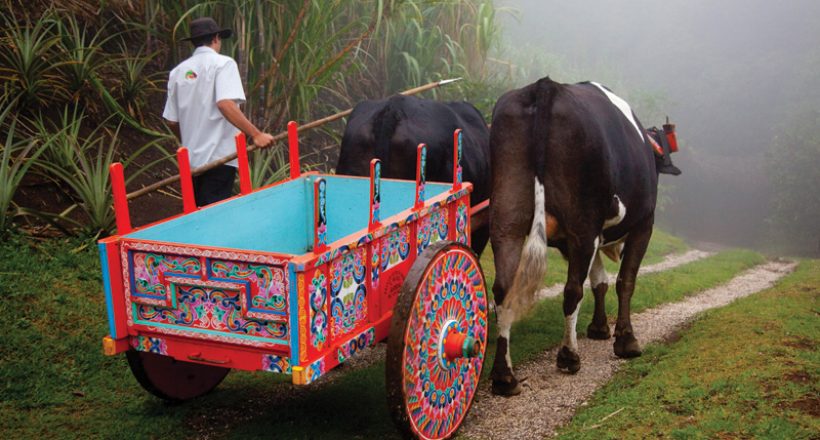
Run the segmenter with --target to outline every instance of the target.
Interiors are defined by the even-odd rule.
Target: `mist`
[[[672,159],[684,171],[680,177],[662,175],[656,225],[692,240],[766,249],[778,240],[778,226],[772,213],[784,191],[783,176],[772,176],[774,148],[808,116],[808,128],[813,134],[820,109],[820,2],[809,0],[774,2],[766,0],[684,0],[615,2],[599,0],[573,2],[549,0],[497,0],[496,6],[517,9],[519,15],[503,14],[502,21],[505,44],[553,59],[545,71],[531,70],[529,80],[548,75],[561,82],[600,81],[628,100],[645,127],[661,124],[666,114],[676,123],[681,149]],[[797,187],[806,194],[786,193],[798,208],[804,200],[809,209],[792,215],[820,215],[820,183],[819,162],[803,167],[805,173],[796,177],[804,182]],[[820,251],[820,230],[815,219],[802,219],[804,245],[800,252],[812,254]],[[820,137],[811,137],[807,152],[810,161],[820,157]],[[788,151],[792,145],[780,145]]]

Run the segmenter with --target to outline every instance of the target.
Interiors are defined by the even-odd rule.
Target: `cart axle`
[[[480,342],[464,333],[453,332],[449,332],[444,339],[444,357],[449,361],[453,361],[459,358],[472,358],[478,356],[481,351],[480,348]]]

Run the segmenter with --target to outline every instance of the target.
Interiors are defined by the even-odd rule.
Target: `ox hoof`
[[[523,389],[520,382],[513,376],[508,376],[502,379],[492,379],[492,386],[491,390],[493,394],[508,397],[514,396],[520,394]]]
[[[590,323],[587,329],[587,338],[595,340],[608,340],[611,336],[610,328],[608,324],[605,324],[602,326],[595,325],[594,323]]]
[[[558,368],[563,371],[564,370],[568,372],[573,374],[580,370],[581,365],[580,362],[580,358],[578,354],[573,352],[568,348],[564,345],[558,353],[556,363]]]
[[[622,336],[616,336],[614,347],[614,351],[615,355],[621,358],[632,358],[640,356],[642,352],[638,343],[633,334],[630,333]]]

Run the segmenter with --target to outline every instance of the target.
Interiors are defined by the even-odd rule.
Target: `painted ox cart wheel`
[[[477,258],[470,248],[456,242],[437,242],[422,253],[411,268],[403,284],[391,324],[387,351],[386,380],[388,403],[394,420],[407,437],[425,439],[447,439],[456,432],[468,412],[479,383],[486,347],[488,323],[488,302],[484,276]]]
[[[183,401],[198,397],[212,390],[223,380],[231,368],[226,368],[176,360],[172,357],[151,353],[133,350],[128,350],[126,354],[129,365],[135,377],[142,387],[159,398],[171,401]]]

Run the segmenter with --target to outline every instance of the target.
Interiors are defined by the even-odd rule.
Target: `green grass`
[[[659,263],[668,255],[685,252],[689,248],[682,240],[663,231],[655,229],[642,264],[647,265]],[[548,252],[548,269],[545,280],[545,286],[566,282],[567,263],[556,249],[550,248]],[[488,281],[488,286],[492,285],[495,275],[492,250],[489,244],[481,257],[481,264]],[[618,265],[607,258],[603,257],[605,269],[611,273],[617,273]]]
[[[331,385],[323,381],[305,388],[291,386],[287,376],[233,371],[211,395],[180,405],[169,405],[143,391],[129,372],[124,356],[107,357],[102,354],[101,339],[107,332],[106,313],[101,290],[100,272],[95,247],[82,248],[79,241],[34,242],[14,237],[0,244],[0,332],[4,333],[0,351],[0,428],[6,438],[149,438],[180,437],[253,438],[275,435],[285,438],[397,438],[385,404],[383,362],[341,375]],[[762,260],[758,254],[734,250],[666,272],[640,278],[634,301],[636,310],[676,299],[723,282],[737,272]],[[559,342],[564,324],[559,300],[549,300],[538,306],[532,317],[514,327],[513,354],[516,363],[531,358],[535,353]],[[590,317],[590,302],[585,300],[584,315],[578,326],[582,331]]]
[[[693,438],[753,438],[788,439],[817,438],[820,433],[820,326],[818,300],[820,296],[820,260],[803,261],[797,271],[769,290],[738,301],[724,308],[708,312],[681,334],[678,342],[649,346],[642,357],[626,364],[613,381],[596,393],[589,406],[580,410],[559,437],[564,439]]]

